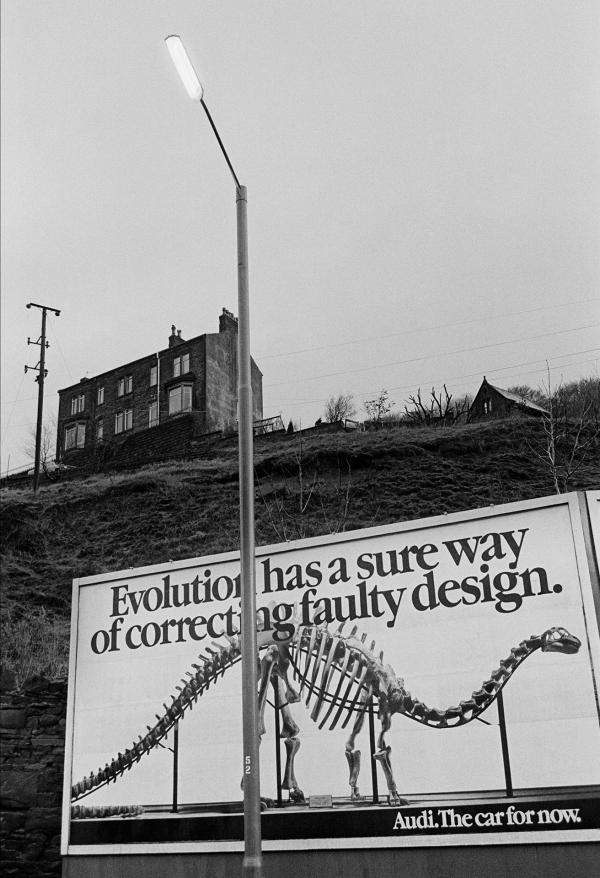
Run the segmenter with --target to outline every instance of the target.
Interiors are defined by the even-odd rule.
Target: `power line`
[[[55,342],[61,355],[63,361],[66,369],[72,382],[75,380],[67,362],[60,343],[58,333],[55,326]]]
[[[486,367],[475,372],[452,377],[444,379],[446,383],[452,381],[475,377],[481,374],[491,374],[502,371],[533,365],[539,362],[539,358],[537,360],[506,366],[496,369]],[[4,406],[13,405],[13,409],[10,414],[4,428],[4,432],[8,429],[15,405],[18,403],[22,403],[34,400],[37,397],[31,397],[21,398],[17,397],[15,400],[1,401],[0,405]],[[600,352],[600,348],[592,348],[584,350],[572,352],[565,354],[547,358],[551,362],[556,360],[587,353]],[[303,404],[322,402],[321,397],[309,400],[292,400],[292,402]],[[403,386],[390,387],[390,390],[402,390]],[[433,382],[429,381],[421,381],[421,384],[427,385]],[[375,392],[375,389],[363,391],[365,393]],[[593,362],[595,360],[586,360],[579,363]],[[24,380],[23,375],[17,394]],[[266,385],[266,387],[279,386],[277,385]]]
[[[23,373],[17,391],[17,398],[13,401],[13,405],[11,410],[8,416],[6,424],[4,424],[2,431],[5,435],[10,425],[10,424],[17,402],[19,402],[19,394],[22,386],[25,379],[25,373]],[[35,397],[31,398],[35,400]]]
[[[12,473],[16,473],[21,471],[26,472],[31,469],[31,463],[34,463],[34,460],[30,458],[30,464],[22,464],[16,467],[14,467],[4,470],[6,476]]]
[[[34,396],[35,397],[18,398],[8,401],[3,401],[0,405],[6,406],[11,404],[16,405],[17,403],[21,403],[31,401],[38,398]],[[24,379],[24,375],[21,381],[21,385]]]
[[[456,376],[447,377],[442,380],[438,379],[416,382],[406,385],[392,386],[387,389],[391,391],[412,390],[417,382],[420,386],[426,386],[463,380],[487,374],[491,375],[536,364],[542,361],[538,359],[532,361],[500,367],[495,369],[487,367],[472,373],[468,373]],[[548,363],[568,357],[591,353],[600,352],[600,348],[593,348],[549,358]],[[322,397],[305,400],[290,400],[287,404],[307,405],[323,402]],[[565,368],[575,365],[594,362],[594,358],[573,363],[565,364]],[[361,395],[375,393],[379,389],[372,389],[360,391]],[[540,371],[545,371],[545,367],[540,370],[531,370],[524,374],[536,373]]]
[[[485,321],[502,319],[508,316],[519,316],[549,310],[553,308],[563,308],[598,301],[593,298],[557,305],[545,306],[519,311],[507,311],[494,315],[487,313],[483,316],[466,320],[462,320],[452,323],[445,323],[435,326],[403,330],[398,332],[382,335],[355,338],[340,342],[279,353],[262,355],[257,353],[256,358],[262,360],[282,357],[337,348],[359,343],[382,340],[407,335],[412,335],[418,332],[431,332],[436,330],[468,325]]]
[[[469,348],[451,351],[439,352],[405,360],[371,365],[354,369],[322,374],[314,376],[304,376],[300,379],[296,379],[265,385],[265,389],[286,385],[298,380],[309,381],[368,371],[379,368],[384,368],[420,362],[438,357],[450,356],[457,354],[469,353],[481,350],[529,341],[587,329],[600,325],[600,323],[593,323],[582,326],[514,339],[507,340]]]

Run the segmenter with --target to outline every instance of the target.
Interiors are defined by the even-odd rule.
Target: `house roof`
[[[548,410],[542,407],[523,396],[511,392],[490,384],[486,382],[490,388],[491,387],[509,401],[515,402],[517,404],[544,414],[551,414]]]
[[[77,389],[84,388],[89,384],[108,377],[119,371],[124,373],[131,367],[136,365],[145,361],[151,362],[155,362],[158,355],[166,355],[178,351],[181,346],[186,345],[190,347],[194,345],[203,338],[214,336],[220,337],[222,332],[215,332],[211,333],[204,333],[189,339],[184,340],[175,336],[178,341],[177,345],[172,347],[168,347],[152,352],[127,363],[109,369],[88,378],[87,376],[74,384],[61,388],[57,391],[59,395],[63,393],[72,392]],[[251,359],[254,366],[261,374],[263,374],[252,357]]]

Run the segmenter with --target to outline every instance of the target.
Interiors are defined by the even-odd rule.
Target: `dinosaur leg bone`
[[[379,716],[381,723],[381,728],[377,743],[378,748],[373,757],[380,763],[384,774],[388,788],[388,803],[395,805],[405,805],[409,802],[399,795],[393,774],[390,758],[391,747],[385,743],[385,735],[391,726],[391,716],[386,698],[380,698],[379,707]]]
[[[258,726],[259,744],[266,730],[265,726],[264,717],[269,683],[274,673],[276,673],[276,664],[278,653],[277,647],[273,647],[265,652],[265,654],[259,662],[259,671],[258,675],[259,679],[258,698]],[[244,777],[242,778],[240,786],[243,790],[244,782]]]
[[[258,711],[259,715],[258,722],[258,733],[260,739],[265,733],[265,727],[264,718],[269,682],[271,681],[272,675],[276,674],[276,664],[278,657],[278,651],[276,645],[265,652],[259,664],[259,680],[258,703]]]
[[[283,780],[281,785],[282,789],[289,790],[291,801],[296,804],[302,804],[306,801],[303,792],[299,787],[295,774],[295,756],[300,746],[298,735],[300,730],[292,715],[290,707],[283,697],[286,691],[285,681],[278,677],[272,681],[273,686],[277,688],[280,703],[281,725],[280,737],[284,739],[286,751],[286,761]]]
[[[388,803],[396,805],[404,805],[408,804],[408,800],[404,799],[399,795],[393,775],[390,758],[391,747],[387,746],[384,750],[379,750],[374,754],[374,758],[380,763],[385,776],[388,788]]]
[[[299,787],[294,772],[294,765],[295,755],[300,746],[300,742],[298,738],[289,738],[285,740],[286,756],[286,764],[284,776],[282,783],[282,789],[289,789],[290,799],[294,804],[302,804],[306,801],[303,792]]]
[[[301,700],[298,690],[294,687],[289,678],[289,674],[291,667],[291,660],[289,647],[285,646],[279,646],[279,652],[278,671],[279,677],[284,681],[285,695],[285,701],[289,703],[295,703]]]
[[[357,707],[358,711],[358,715],[355,721],[350,735],[345,745],[345,753],[349,768],[349,782],[352,800],[361,800],[358,784],[358,778],[360,771],[361,751],[355,748],[356,739],[363,726],[365,717],[366,710],[371,694],[370,690],[365,690],[361,695],[359,703]]]

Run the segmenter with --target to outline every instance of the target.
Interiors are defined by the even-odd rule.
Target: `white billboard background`
[[[405,589],[392,628],[391,613],[346,624],[345,634],[354,624],[373,641],[413,696],[432,707],[447,708],[469,697],[521,640],[555,626],[563,626],[583,642],[578,655],[536,652],[520,666],[503,690],[514,789],[600,784],[600,729],[592,676],[589,636],[598,661],[597,629],[584,618],[583,603],[591,620],[594,616],[586,565],[575,551],[570,504],[562,499],[536,508],[531,502],[467,515],[382,528],[257,550],[257,604],[300,601],[307,588],[263,594],[263,563],[267,555],[281,570],[319,560],[323,572],[336,557],[347,559],[349,582],[320,585],[314,599],[355,594],[358,572],[355,559],[367,552],[400,552],[405,546],[433,544],[439,551],[423,556],[427,562],[440,561],[433,571],[435,582],[481,574],[481,560],[454,562],[444,542],[506,532],[518,541],[526,528],[517,560],[505,539],[498,544],[505,557],[488,560],[490,577],[514,564],[516,573],[541,566],[547,571],[550,594],[526,596],[515,612],[497,612],[495,600],[417,611],[410,598],[414,590],[424,579],[425,569],[408,572],[368,579],[367,590]],[[79,581],[72,770],[73,783],[108,763],[155,723],[176,687],[209,640],[94,654],[89,645],[95,630],[110,628],[113,586],[127,583],[130,592],[160,585],[168,572],[173,583],[188,582],[210,568],[213,577],[238,575],[238,558],[229,554]],[[483,716],[492,726],[476,721],[455,729],[430,729],[397,714],[386,737],[399,790],[403,795],[503,789],[504,775],[495,704]],[[225,672],[185,715],[179,726],[179,803],[214,803],[241,799],[241,668],[239,663]],[[292,704],[302,743],[296,758],[296,776],[305,794],[348,795],[348,769],[343,749],[351,727],[320,730],[310,719],[310,708]],[[81,800],[84,805],[114,804],[169,805],[172,794],[172,754],[159,746],[121,778]],[[262,795],[276,798],[273,711],[267,706],[267,732],[261,746]],[[201,605],[125,616],[124,627],[184,615],[194,616],[210,609]],[[357,743],[363,752],[360,792],[372,792],[367,723]],[[385,781],[379,773],[379,794],[385,793]],[[214,605],[210,612],[226,610],[226,604]]]

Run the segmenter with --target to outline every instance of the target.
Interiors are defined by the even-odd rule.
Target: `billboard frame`
[[[590,522],[589,500],[600,500],[600,492],[578,492],[505,504],[341,533],[258,547],[256,551],[256,564],[265,557],[333,544],[343,544],[398,533],[411,533],[443,526],[489,519],[498,516],[561,506],[568,508],[572,542],[581,588],[582,610],[588,623],[587,635],[590,645],[590,658],[593,673],[597,674],[600,664],[600,581],[595,553],[595,543]],[[165,842],[118,845],[71,845],[69,840],[75,709],[75,684],[77,668],[77,638],[79,627],[80,593],[82,587],[110,582],[125,577],[130,580],[160,572],[174,572],[197,563],[204,565],[226,562],[239,562],[239,552],[229,552],[78,578],[73,581],[73,594],[66,734],[61,853],[68,856],[112,854],[242,852],[244,842]],[[434,843],[418,836],[389,837],[382,838],[366,837],[319,839],[263,840],[264,851],[423,847]],[[503,832],[501,836],[470,834],[467,839],[457,836],[443,836],[443,846],[461,845],[544,843],[590,841],[600,837],[596,831],[571,829],[567,832],[555,831]]]

